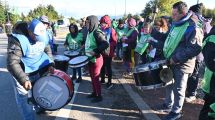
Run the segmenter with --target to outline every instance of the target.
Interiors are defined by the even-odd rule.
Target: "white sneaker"
[[[190,103],[195,100],[196,100],[196,97],[194,96],[188,96],[190,97],[185,97],[185,102]]]

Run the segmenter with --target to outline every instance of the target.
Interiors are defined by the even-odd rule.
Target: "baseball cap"
[[[49,21],[47,16],[43,15],[38,19],[41,21],[41,22],[49,24]]]
[[[42,41],[46,40],[47,38],[46,29],[42,22],[37,19],[33,19],[30,23],[28,27],[28,28],[35,36],[37,40]]]

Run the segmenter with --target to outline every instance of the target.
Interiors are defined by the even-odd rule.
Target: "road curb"
[[[123,86],[123,87],[127,92],[132,99],[138,107],[140,111],[146,120],[161,120],[154,112],[143,100],[138,93],[134,92],[130,85],[128,85],[130,84],[125,82],[127,81],[123,78],[119,78],[121,79],[117,79]]]

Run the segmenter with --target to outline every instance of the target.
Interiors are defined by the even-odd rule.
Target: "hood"
[[[89,32],[91,32],[96,29],[98,28],[99,21],[97,17],[98,16],[92,15],[90,16],[89,16],[85,19],[87,20],[89,24],[86,24],[86,26]]]
[[[111,20],[109,16],[106,15],[104,16],[100,19],[100,23],[106,23],[108,26],[108,28],[111,27]]]
[[[178,26],[182,25],[183,24],[191,18],[193,14],[193,12],[188,12],[186,16],[183,17],[180,21],[174,22],[173,21],[173,25]]]
[[[21,34],[27,36],[25,37],[29,37],[28,28],[28,23],[26,22],[18,22],[14,25],[13,29],[13,33],[17,34]]]

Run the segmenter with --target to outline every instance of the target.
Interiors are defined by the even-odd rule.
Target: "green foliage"
[[[5,22],[5,16],[6,18],[5,13],[4,11],[5,11],[2,1],[0,1],[0,24]]]
[[[177,2],[181,0],[151,0],[147,3],[146,4],[145,9],[142,11],[141,16],[145,17],[144,18],[148,16],[152,16],[155,9],[156,4],[157,5],[159,12],[158,10],[157,16],[161,16],[165,15],[169,16],[171,15],[172,5]]]
[[[49,19],[49,21],[55,21],[60,18],[57,11],[55,9],[52,5],[44,6],[40,4],[37,8],[34,9],[29,11],[28,15],[24,17],[25,16],[22,16],[22,20],[27,20],[29,21],[33,19],[34,18],[38,18],[43,15],[46,15]]]

